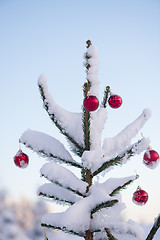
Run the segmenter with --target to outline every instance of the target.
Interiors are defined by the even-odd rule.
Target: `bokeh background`
[[[1,110],[0,127],[0,144],[1,148],[0,157],[0,187],[8,190],[12,199],[18,199],[25,196],[33,200],[37,199],[36,191],[43,181],[39,175],[39,170],[45,161],[21,145],[22,150],[29,155],[30,163],[27,169],[18,169],[13,162],[13,158],[19,148],[19,138],[23,132],[29,128],[47,133],[55,137],[67,145],[65,141],[51,121],[43,108],[37,84],[37,80],[40,74],[45,74],[48,81],[49,90],[58,104],[69,111],[80,112],[83,101],[82,87],[86,77],[83,57],[86,50],[86,42],[89,38],[98,48],[99,62],[99,78],[100,82],[99,99],[102,99],[105,86],[110,85],[111,91],[121,96],[123,100],[123,106],[117,110],[108,108],[108,119],[102,137],[113,137],[127,125],[138,117],[146,107],[152,109],[152,117],[142,129],[143,135],[150,138],[152,148],[160,153],[159,131],[160,115],[159,99],[160,83],[160,0],[140,0],[131,1],[123,0],[90,0],[86,1],[60,0],[29,0],[25,1],[15,0],[0,0],[0,7],[0,95]],[[139,174],[140,178],[127,189],[122,192],[122,198],[126,205],[125,216],[138,222],[145,223],[152,223],[154,219],[160,212],[160,193],[159,189],[160,175],[160,164],[154,171],[143,166],[143,154],[135,157],[122,167],[117,167],[105,177],[120,177]],[[148,203],[141,208],[132,202],[132,196],[138,185],[148,192],[149,196]],[[135,141],[141,138],[141,132],[135,137]],[[58,206],[53,207],[59,210]]]

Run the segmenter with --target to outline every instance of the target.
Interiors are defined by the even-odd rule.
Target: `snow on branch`
[[[111,196],[115,196],[120,190],[124,188],[138,178],[138,175],[134,176],[132,176],[121,178],[111,178],[107,179],[104,183],[100,183],[100,184],[98,183],[94,186],[91,187],[95,188],[102,188],[103,190],[104,191],[108,193],[110,197]]]
[[[88,228],[89,230],[90,220],[90,214],[87,210],[88,206],[82,204],[82,200],[79,201],[70,207],[64,212],[58,213],[50,213],[43,216],[41,220],[43,225],[44,226],[55,229],[58,229],[68,233],[75,234],[83,237],[85,234],[85,232]]]
[[[61,229],[62,231],[66,231],[66,230],[71,233],[76,233],[80,235],[80,236],[84,236],[86,231],[90,228],[91,220],[90,216],[103,208],[108,208],[112,206],[118,202],[118,200],[111,197],[104,191],[100,188],[93,188],[91,194],[87,197],[83,198],[68,208],[65,212],[48,214],[42,217],[42,223],[46,226],[51,227],[57,229]],[[70,219],[70,221],[67,220]]]
[[[93,95],[98,96],[98,94],[99,80],[97,76],[98,74],[98,52],[97,47],[90,42],[90,40],[87,41],[88,46],[87,47],[87,51],[85,57],[86,61],[87,77],[87,81],[91,84],[90,89],[90,93]]]
[[[90,134],[91,150],[98,148],[96,147],[101,147],[101,140],[102,132],[104,128],[105,123],[107,118],[107,111],[106,109],[101,107],[100,109],[95,112],[91,113],[91,117],[90,130],[91,133]]]
[[[68,229],[65,227],[54,226],[46,223],[41,223],[41,225],[42,227],[51,228],[54,230],[60,230],[65,232],[66,233],[72,234],[75,235],[82,237],[85,235],[80,233],[79,233],[72,230]]]
[[[46,183],[39,187],[37,194],[40,196],[46,197],[56,201],[59,203],[64,203],[71,204],[71,205],[75,203],[77,201],[81,199],[81,198],[82,197],[78,196],[70,191],[59,186],[53,183]]]
[[[103,147],[104,151],[107,156],[111,156],[117,154],[128,146],[130,145],[132,138],[134,138],[139,131],[144,125],[149,118],[151,117],[151,113],[150,109],[144,109],[143,113],[133,122],[130,124],[125,128],[116,136],[112,138],[105,138],[104,140]]]
[[[60,231],[47,231],[47,236],[48,240],[62,240],[66,239],[67,240],[84,240],[84,238],[74,234],[75,235],[72,235],[68,233]]]
[[[124,183],[120,183],[120,182],[118,179],[119,186],[114,189],[109,195],[112,196],[114,196],[118,193],[123,189],[124,189],[139,177],[138,175],[134,176],[133,176],[129,178],[125,178],[126,181]],[[124,178],[123,179],[124,181]]]
[[[111,200],[109,201],[103,202],[99,204],[93,209],[92,208],[91,215],[92,215],[103,208],[108,208],[114,206],[118,201],[116,198],[115,200]]]
[[[44,164],[40,170],[41,175],[48,179],[50,181],[58,185],[75,193],[79,195],[80,196],[84,196],[85,192],[86,194],[86,189],[88,185],[87,183],[83,181],[76,177],[76,175],[74,174],[69,170],[53,162],[52,163],[48,163]]]
[[[26,145],[26,147],[28,147],[37,153],[42,156],[48,157],[52,159],[57,160],[60,162],[66,163],[73,166],[80,168],[82,168],[81,164],[80,164],[73,160],[72,156],[70,154],[66,149],[62,143],[53,137],[38,131],[28,130],[21,135],[20,142]]]
[[[143,138],[137,142],[130,147],[129,147],[124,151],[122,152],[114,158],[110,159],[106,161],[95,171],[94,170],[93,176],[95,176],[100,173],[104,170],[112,166],[120,164],[123,164],[134,155],[137,154],[139,154],[145,150],[146,150],[149,145],[150,142],[148,138]],[[101,160],[105,160],[105,158]]]
[[[82,119],[82,114],[80,113],[72,113],[68,111],[65,110],[55,103],[52,97],[48,91],[48,89],[46,79],[44,75],[41,75],[38,80],[38,84],[39,88],[41,94],[45,109],[49,115],[51,119],[55,124],[62,134],[66,137],[70,144],[73,151],[80,156],[82,155],[83,151],[83,140]]]

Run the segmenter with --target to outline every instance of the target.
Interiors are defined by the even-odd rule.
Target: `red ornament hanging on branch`
[[[29,163],[29,159],[27,155],[24,153],[23,153],[21,149],[16,153],[16,155],[14,157],[14,162],[16,166],[22,168],[26,168],[27,167]]]
[[[138,186],[136,191],[134,192],[132,200],[135,204],[142,206],[142,205],[146,204],[146,203],[148,200],[148,196],[147,192],[143,190]]]
[[[108,101],[109,105],[111,108],[115,108],[115,109],[120,107],[122,104],[122,99],[119,95],[111,94],[111,96],[110,96]]]
[[[156,168],[159,162],[159,155],[156,151],[152,150],[150,146],[149,145],[148,149],[144,154],[143,158],[143,162],[148,168],[152,168],[152,169]]]
[[[99,104],[99,101],[97,97],[93,95],[87,95],[89,96],[85,97],[83,104],[86,110],[90,111],[94,111],[98,108]]]

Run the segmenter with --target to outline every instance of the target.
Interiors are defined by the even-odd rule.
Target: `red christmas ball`
[[[133,197],[132,199],[134,203],[138,205],[142,205],[146,204],[146,203],[148,200],[148,196],[147,192],[146,192],[139,187],[138,186],[137,191],[134,192]]]
[[[22,168],[26,168],[27,167],[29,163],[29,159],[27,155],[26,154],[21,151],[23,150],[19,150],[14,157],[14,162],[16,166]]]
[[[112,93],[108,101],[108,102],[110,106],[110,107],[115,108],[119,108],[122,104],[122,98],[120,96],[113,94]]]
[[[90,96],[87,96],[84,100],[83,104],[86,110],[90,111],[94,111],[98,108],[99,104],[99,101],[97,97],[93,95],[88,95]]]
[[[156,151],[152,150],[147,150],[144,155],[143,159],[143,163],[148,167],[150,168],[154,168],[158,165],[159,161],[159,155]]]

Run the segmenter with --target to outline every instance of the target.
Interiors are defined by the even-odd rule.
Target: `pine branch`
[[[155,221],[151,230],[150,231],[150,232],[147,237],[146,240],[151,240],[155,237],[154,236],[159,228],[160,226],[160,214]]]
[[[75,161],[73,162],[69,160],[63,159],[57,156],[50,153],[45,152],[45,150],[40,150],[36,151],[37,154],[41,154],[42,157],[48,157],[53,159],[57,159],[59,162],[67,164],[75,167],[83,169],[81,168],[83,168],[81,164],[80,164]],[[22,143],[27,147],[34,151],[35,151],[31,145],[29,145],[25,142],[21,142],[21,140],[18,141],[21,143]]]
[[[105,228],[105,230],[107,234],[108,239],[111,240],[115,240],[117,239],[113,236],[108,228]]]
[[[118,187],[112,191],[113,192],[108,195],[113,196],[114,196],[120,192],[118,191],[120,191],[125,188],[134,181],[138,178],[140,177],[137,175],[136,175],[134,179],[130,180],[121,186]]]
[[[62,184],[57,181],[53,181],[49,179],[48,178],[48,177],[43,174],[40,175],[43,177],[44,177],[49,181],[56,184],[61,187],[70,191],[78,195],[78,196],[85,197],[87,197],[81,193],[80,192],[69,187],[66,187],[62,185]]]
[[[82,237],[84,237],[84,234],[82,233],[76,232],[72,230],[67,229],[66,227],[62,227],[54,226],[43,223],[41,223],[41,225],[42,227],[51,228],[54,230],[60,230],[66,233],[72,234],[75,235]]]
[[[134,152],[132,150],[133,147],[130,148],[130,149],[125,152],[122,156],[118,156],[112,159],[111,160],[104,163],[103,163],[101,167],[96,170],[93,174],[93,176],[95,176],[103,171],[108,168],[112,166],[121,164],[121,163],[123,159],[126,155],[126,154],[128,155],[127,158],[128,159],[134,155]]]
[[[115,200],[108,201],[100,204],[98,205],[91,211],[91,215],[92,215],[103,208],[106,208],[111,207],[117,203],[119,201],[115,199]]]
[[[116,156],[116,157],[108,161],[103,163],[93,174],[93,176],[95,176],[104,170],[112,166],[118,165],[123,163],[122,162],[125,156],[127,160],[128,159],[129,159],[136,154],[137,151],[138,153],[138,150],[137,150],[139,146],[143,141],[143,139],[140,140],[134,144],[129,148],[123,152],[120,156]],[[141,147],[142,149],[142,146]]]
[[[104,95],[102,103],[102,105],[105,109],[107,105],[107,101],[109,96],[108,96],[110,91],[110,87],[108,86],[107,85],[105,92],[104,90]]]
[[[83,198],[79,196],[78,196],[72,192],[67,190],[63,188],[58,185],[51,182],[52,183],[46,183],[39,187],[38,191],[37,192],[38,195],[44,197],[52,199],[56,201],[61,202],[63,203],[72,205],[79,200]]]
[[[56,120],[55,114],[52,113],[52,115],[49,111],[49,102],[47,101],[45,91],[42,85],[38,84],[40,92],[44,105],[44,107],[51,119],[59,130],[60,130],[61,134],[62,134],[74,145],[75,149],[75,151],[74,151],[77,155],[81,157],[84,151],[83,147],[78,144],[73,138],[73,137],[69,135],[61,125],[57,119]]]
[[[41,192],[37,195],[40,196],[45,197],[50,199],[54,199],[56,201],[68,204],[72,205],[75,203],[67,200],[61,199],[55,196],[51,195]]]

